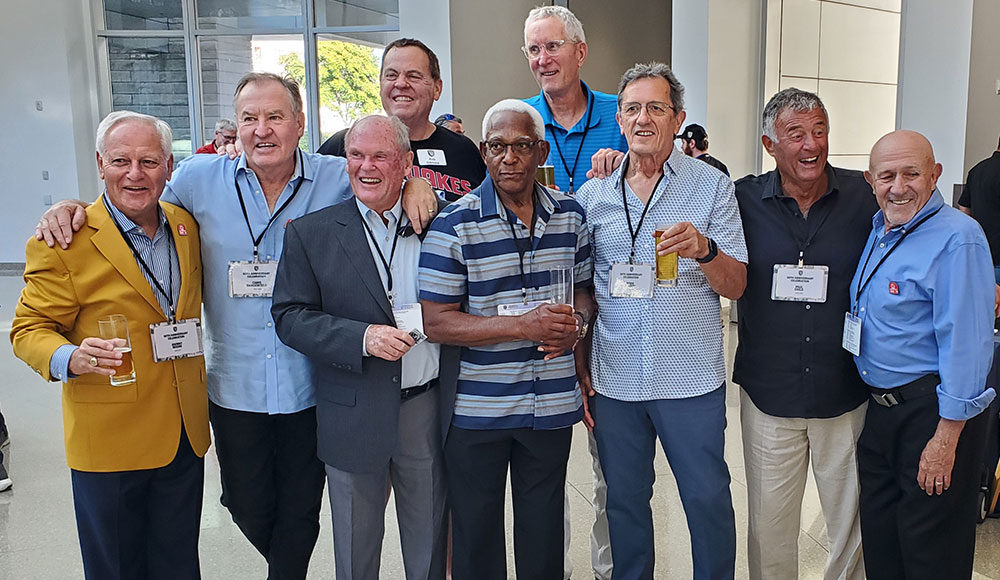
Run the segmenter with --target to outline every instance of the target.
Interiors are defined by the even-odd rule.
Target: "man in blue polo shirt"
[[[540,113],[543,119],[550,148],[546,164],[554,166],[555,182],[559,189],[571,194],[582,186],[591,167],[591,156],[601,148],[611,148],[621,152],[628,149],[615,117],[617,111],[615,95],[592,90],[581,80],[580,71],[587,57],[588,49],[582,24],[569,9],[559,6],[544,6],[531,10],[525,22],[523,52],[541,91],[538,95],[524,100]]]
[[[514,525],[515,564],[518,578],[561,578],[563,573],[563,514],[565,478],[573,425],[583,417],[583,402],[576,380],[572,350],[591,316],[589,239],[583,210],[574,199],[535,184],[535,169],[549,151],[540,114],[521,101],[510,99],[495,104],[484,116],[482,150],[490,175],[475,191],[449,206],[432,224],[421,250],[419,282],[426,334],[432,342],[463,346],[455,409],[444,449],[453,525],[453,579],[507,579],[503,510],[507,472],[510,467],[515,518]],[[575,306],[551,302],[551,270],[569,268],[576,288]]]

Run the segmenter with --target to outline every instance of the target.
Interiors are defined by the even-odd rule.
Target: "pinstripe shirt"
[[[463,303],[463,311],[476,316],[497,316],[498,305],[522,303],[522,277],[518,247],[514,235],[524,244],[524,277],[528,301],[548,300],[550,269],[573,267],[576,286],[591,284],[590,249],[586,221],[582,208],[574,199],[536,185],[537,212],[533,238],[531,229],[501,204],[490,178],[474,191],[447,207],[433,222],[422,246],[419,273],[420,299],[441,303]],[[515,428],[556,429],[570,426],[582,418],[582,399],[577,385],[572,352],[546,362],[532,341],[518,341],[463,348],[453,425],[467,429],[496,429]]]

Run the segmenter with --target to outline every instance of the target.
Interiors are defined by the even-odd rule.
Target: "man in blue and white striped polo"
[[[498,102],[484,116],[481,149],[490,174],[480,187],[445,209],[433,223],[422,247],[419,281],[426,333],[433,342],[463,346],[455,409],[444,449],[453,524],[453,579],[507,579],[503,505],[507,472],[510,467],[514,507],[515,563],[518,577],[561,578],[563,570],[563,493],[573,425],[585,415],[576,376],[572,351],[592,314],[590,245],[584,211],[574,199],[534,183],[535,169],[549,154],[541,115],[527,104],[513,99]],[[570,268],[575,285],[576,312],[569,304],[550,302],[552,270]]]

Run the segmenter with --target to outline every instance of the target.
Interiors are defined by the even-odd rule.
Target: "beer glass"
[[[536,181],[547,187],[551,188],[555,185],[554,178],[554,166],[548,165],[542,165],[537,167],[536,172]]]
[[[110,379],[110,385],[115,386],[121,386],[134,383],[136,379],[132,357],[132,349],[126,316],[119,314],[114,314],[98,320],[99,331],[101,338],[106,340],[119,339],[124,339],[125,346],[116,346],[114,350],[122,353],[121,365],[115,368],[115,374]]]
[[[677,287],[678,265],[678,257],[676,252],[672,252],[666,255],[662,255],[656,254],[656,282],[658,286],[665,287]],[[673,224],[658,224],[655,229],[654,234],[654,253],[656,245],[660,242],[665,231],[670,228]]]
[[[558,268],[550,271],[549,300],[554,304],[567,304],[573,307],[574,285],[573,268]]]

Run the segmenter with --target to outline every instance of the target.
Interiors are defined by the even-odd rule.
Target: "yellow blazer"
[[[111,314],[124,314],[128,319],[137,382],[126,386],[112,387],[107,376],[89,373],[63,383],[63,410],[66,454],[69,467],[79,471],[104,472],[157,468],[167,465],[176,455],[182,422],[195,453],[203,457],[210,444],[204,356],[154,363],[149,325],[167,320],[150,286],[104,204],[100,200],[87,208],[87,221],[68,249],[50,248],[33,238],[26,245],[25,287],[18,302],[11,332],[14,353],[47,380],[51,380],[49,364],[53,352],[64,344],[78,345],[86,337],[99,336],[97,320]],[[177,310],[178,319],[201,318],[202,277],[198,228],[193,216],[174,205],[159,203],[169,223],[182,273]]]

